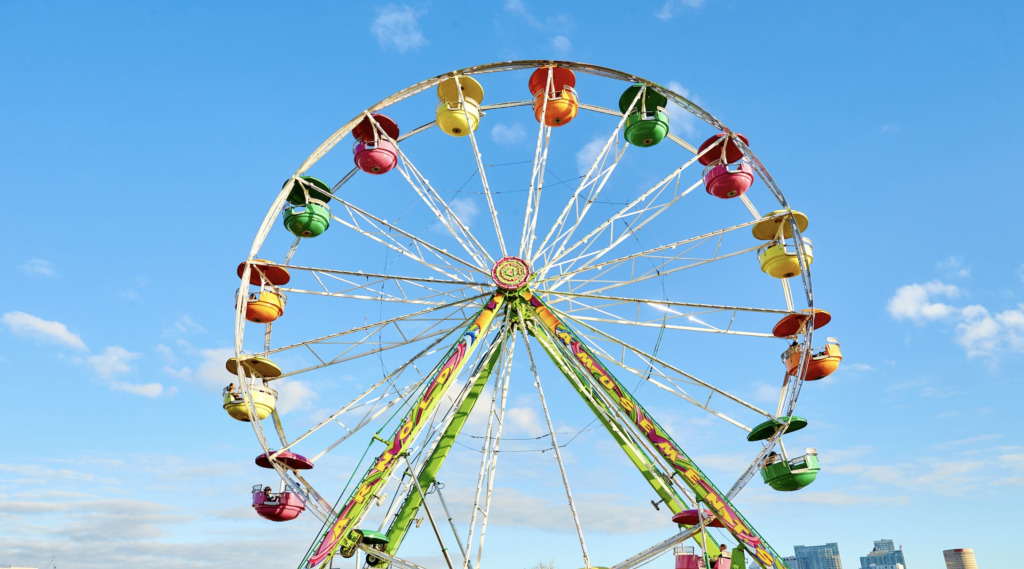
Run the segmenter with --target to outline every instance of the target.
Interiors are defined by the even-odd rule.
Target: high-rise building
[[[839,551],[837,543],[828,543],[824,545],[812,546],[794,546],[794,551],[799,569],[842,569]]]
[[[944,550],[943,553],[945,564],[947,569],[977,569],[977,566],[973,549],[967,548]]]
[[[868,569],[873,567],[876,569],[900,569],[906,566],[905,560],[902,548],[896,549],[893,540],[885,539],[874,541],[874,549],[866,556],[860,557],[860,565],[861,569]]]

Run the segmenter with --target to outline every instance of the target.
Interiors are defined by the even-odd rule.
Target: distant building
[[[794,550],[796,562],[794,569],[842,569],[841,560],[837,543],[826,543],[828,544],[815,546],[794,546]]]
[[[783,560],[791,569],[804,569],[800,565],[800,560],[795,556],[791,556],[787,557],[784,557]]]
[[[947,569],[977,569],[977,566],[973,549],[968,548],[966,549],[958,549],[944,550],[943,553],[945,564]]]
[[[866,556],[860,557],[860,565],[861,569],[868,569],[873,567],[876,569],[903,569],[906,565],[902,547],[896,549],[892,540],[887,539],[883,539],[874,542],[874,549]]]

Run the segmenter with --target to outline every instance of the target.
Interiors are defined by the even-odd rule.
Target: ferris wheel
[[[235,354],[226,364],[236,379],[225,391],[223,407],[232,418],[251,423],[262,451],[255,464],[276,471],[280,484],[253,487],[253,508],[266,519],[285,522],[305,513],[324,522],[300,567],[325,567],[349,556],[372,566],[422,567],[416,560],[436,555],[446,567],[478,568],[523,517],[564,527],[583,566],[634,567],[674,550],[678,569],[715,564],[742,568],[747,558],[763,567],[786,568],[783,559],[733,504],[742,489],[757,475],[773,490],[794,491],[811,484],[820,469],[815,449],[786,449],[782,438],[809,423],[795,412],[802,385],[834,372],[842,356],[834,338],[814,348],[812,334],[832,317],[814,306],[809,269],[813,259],[806,214],[792,209],[744,135],[732,131],[695,103],[665,87],[622,71],[564,61],[518,61],[477,66],[436,76],[391,95],[348,121],[312,153],[278,192],[237,275]],[[617,559],[592,559],[589,527],[606,537],[616,522],[592,504],[602,491],[593,471],[602,468],[633,483],[647,512],[639,525],[665,533],[662,541],[634,544]],[[716,484],[697,464],[709,448],[734,451],[744,465]]]

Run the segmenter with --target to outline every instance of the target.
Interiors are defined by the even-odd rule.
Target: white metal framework
[[[282,394],[269,420],[251,422],[263,452],[293,451],[311,459],[316,468],[300,472],[271,461],[287,488],[305,498],[307,511],[329,524],[365,469],[381,451],[444,357],[498,288],[491,276],[496,262],[511,255],[526,262],[532,275],[526,286],[561,318],[623,384],[682,431],[675,434],[696,461],[711,448],[742,455],[749,466],[733,473],[727,496],[733,499],[749,481],[779,436],[763,444],[742,440],[755,424],[794,412],[802,381],[786,381],[777,355],[790,343],[771,336],[772,325],[785,315],[814,307],[808,263],[800,247],[801,276],[780,281],[761,272],[751,228],[766,212],[790,209],[778,186],[749,147],[737,140],[760,180],[746,195],[725,201],[705,193],[697,148],[705,137],[730,130],[695,103],[655,83],[609,68],[562,61],[516,61],[471,67],[434,77],[391,95],[346,122],[305,160],[273,201],[257,232],[247,259],[288,269],[292,280],[279,288],[289,299],[282,318],[265,326],[245,322],[246,296],[241,294],[235,322],[235,356],[272,358],[284,372],[270,383]],[[585,502],[594,496],[587,469],[605,461],[581,457],[608,433],[651,474],[649,482],[693,507],[694,498],[642,433],[600,391],[587,394],[563,379],[586,371],[557,349],[528,311],[511,303],[483,333],[484,339],[426,426],[360,528],[386,530],[409,494],[421,495],[429,525],[412,533],[440,542],[451,567],[481,567],[495,528],[519,525],[521,512],[498,514],[532,486],[515,467],[542,457],[554,463],[544,482],[555,480],[562,489],[565,533],[578,541],[579,564],[630,567],[645,563],[695,533],[677,529],[666,511],[651,509],[650,531],[662,531],[664,540],[641,543],[618,559],[596,559],[588,524],[603,535],[615,534]],[[345,137],[373,112],[386,114],[403,126],[396,169],[376,177],[353,169]],[[635,148],[623,139],[626,116],[614,108],[621,92],[638,83],[669,98],[672,134],[655,148]],[[581,111],[569,124],[552,128],[535,119],[525,80],[533,70],[554,64],[575,71]],[[479,128],[460,138],[449,137],[434,126],[435,86],[451,77],[472,77],[487,89]],[[295,238],[280,223],[287,196],[309,174],[332,187],[330,228],[317,238]],[[436,452],[462,401],[473,398],[474,374],[495,359],[490,379],[451,451],[462,470],[445,470],[424,488],[414,476]],[[430,555],[417,548],[412,555],[377,552],[396,566],[420,567]],[[650,495],[637,498],[639,504],[664,502],[637,475],[632,475]],[[798,337],[806,354],[812,341],[809,332]],[[239,365],[239,380],[247,399],[251,392]],[[583,491],[570,483],[575,476],[585,479]],[[254,269],[249,263],[241,276],[245,284]],[[514,473],[500,478],[499,462]],[[371,558],[375,549],[359,546]]]

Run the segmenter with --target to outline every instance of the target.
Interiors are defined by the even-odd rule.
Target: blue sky
[[[736,503],[780,554],[792,554],[792,546],[838,542],[848,569],[882,537],[903,545],[909,569],[942,568],[942,549],[972,547],[984,569],[1009,569],[1024,492],[1024,449],[1018,405],[1024,349],[1024,260],[1015,244],[1021,201],[1015,168],[1022,160],[1022,8],[1011,3],[867,2],[827,6],[695,0],[625,4],[506,1],[469,9],[438,3],[218,3],[1,3],[0,181],[11,210],[0,230],[5,293],[0,301],[0,354],[6,394],[0,407],[8,435],[0,470],[0,565],[45,565],[52,555],[64,567],[296,566],[320,527],[312,515],[275,525],[253,515],[247,489],[273,475],[251,464],[260,449],[250,429],[218,408],[233,340],[235,267],[245,256],[281,184],[329,134],[381,98],[422,80],[470,65],[517,59],[564,59],[619,69],[673,88],[746,136],[791,203],[811,218],[815,303],[835,316],[825,333],[842,341],[844,365],[828,380],[805,386],[798,409],[811,423],[793,445],[817,447],[824,468],[817,482],[797,494],[772,494],[754,480]],[[620,545],[635,552],[672,531],[638,531],[656,512],[596,433],[587,432],[566,458],[580,476],[580,495],[596,517],[623,522],[598,527],[592,562],[615,564]],[[551,560],[560,568],[581,566],[577,554],[546,543],[569,533],[531,523],[528,513],[559,474],[532,475],[537,453],[525,453],[502,484],[520,510],[497,526],[488,541],[513,569]],[[658,400],[651,407],[716,481],[726,485],[752,457],[739,432]],[[513,119],[495,110],[476,134],[495,153],[532,156],[536,124],[527,112]],[[335,404],[316,377],[282,383],[281,414],[301,426]],[[551,161],[553,176],[576,177],[580,153],[604,131],[581,120]],[[763,373],[742,388],[751,398],[780,376],[777,362],[695,361],[707,374]],[[508,436],[534,437],[543,417],[523,403]],[[424,162],[442,173],[453,139],[419,147]],[[698,142],[715,131],[674,114],[673,133]],[[313,240],[301,258],[328,268],[336,251]],[[352,467],[343,456],[318,465],[338,479],[333,500]],[[313,330],[341,325],[318,319],[314,308],[286,313]],[[364,177],[355,183],[371,206],[393,207]],[[325,176],[348,161],[348,139],[321,165]],[[569,405],[556,430],[583,428],[577,405]],[[270,249],[278,255],[290,243],[276,219]],[[755,270],[748,283],[755,292],[778,285]],[[606,87],[580,80],[581,100]],[[486,220],[484,209],[464,200],[465,213]],[[630,165],[640,172],[650,155],[638,154]],[[480,79],[497,93],[504,77]],[[392,261],[366,257],[367,270]],[[373,371],[349,370],[357,384]],[[672,346],[699,355],[698,343]],[[451,167],[452,179],[473,173]],[[752,199],[767,192],[756,181]]]

